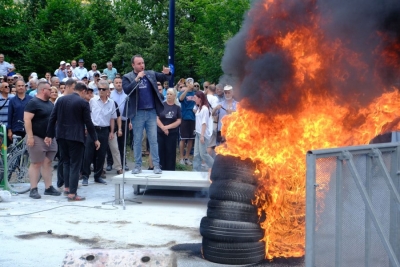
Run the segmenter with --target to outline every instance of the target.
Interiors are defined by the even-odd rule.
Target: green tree
[[[41,76],[47,71],[53,72],[61,60],[69,61],[73,59],[84,58],[88,68],[90,63],[96,62],[100,70],[104,69],[106,61],[111,60],[120,72],[125,73],[131,70],[130,60],[133,54],[141,54],[144,58],[148,69],[160,70],[168,61],[168,44],[169,0],[89,0],[85,2],[78,0],[24,0],[23,2],[10,0],[0,0],[0,4],[5,8],[0,10],[0,16],[7,19],[0,20],[0,34],[8,38],[0,38],[0,46],[7,59],[16,63],[18,71],[22,71],[25,76],[34,70]],[[215,2],[211,0],[176,0],[175,21],[175,79],[192,76],[197,81],[209,80],[217,82],[222,73],[220,65],[226,41],[239,31],[243,19],[243,15],[249,7],[250,0],[224,0]]]
[[[47,70],[52,72],[58,67],[61,60],[69,60],[73,59],[83,51],[85,51],[85,46],[82,40],[83,33],[87,24],[87,20],[85,18],[80,0],[70,0],[66,1],[52,0],[48,0],[46,6],[38,12],[34,25],[31,29],[23,50],[23,54],[25,62],[23,69],[26,74],[34,70],[42,77]]]
[[[194,69],[198,78],[201,80],[208,80],[214,82],[218,82],[219,77],[222,75],[221,62],[223,55],[226,42],[238,32],[243,22],[244,14],[250,7],[250,0],[224,0],[222,1],[196,0],[196,12],[198,15],[194,29],[194,46],[197,47],[198,56],[196,59],[196,65]]]
[[[23,5],[19,3],[12,0],[0,0],[0,18],[0,53],[4,53],[6,61],[15,63],[17,68],[20,62],[19,60],[21,57],[20,50],[23,45],[24,47],[24,38],[26,31],[26,25],[23,20]]]

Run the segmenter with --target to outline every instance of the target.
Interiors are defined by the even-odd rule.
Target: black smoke
[[[253,1],[252,6],[245,18],[242,28],[232,39],[227,42],[222,64],[224,74],[219,82],[233,84],[235,91],[235,97],[243,101],[245,107],[261,113],[266,112],[277,113],[291,113],[296,111],[306,93],[318,94],[328,97],[334,97],[339,101],[356,105],[365,105],[375,98],[399,83],[400,77],[400,1],[396,0],[341,0],[274,0],[266,11],[265,6],[266,0]],[[318,72],[318,80],[305,76],[305,82],[300,86],[296,83],[294,76],[293,59],[290,54],[275,43],[276,37],[285,35],[298,27],[314,28],[317,24],[317,30],[322,42],[321,47],[338,44],[343,48],[340,53],[334,53],[323,58],[325,67]],[[246,47],[251,39],[254,52],[250,54],[246,53]],[[260,46],[258,50],[253,47]]]

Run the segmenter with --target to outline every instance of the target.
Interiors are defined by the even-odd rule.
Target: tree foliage
[[[141,54],[144,58],[148,69],[161,70],[168,62],[168,46],[169,0],[85,0],[26,0],[22,1],[0,0],[0,16],[5,19],[0,20],[0,34],[7,38],[0,38],[0,53],[5,54],[7,61],[16,63],[17,71],[22,73],[25,77],[32,71],[38,72],[39,76],[43,76],[46,71],[54,72],[61,60],[69,61],[84,58],[88,68],[92,62],[97,63],[99,71],[105,68],[107,61],[112,60],[115,67],[122,73],[131,71],[131,57],[136,54]],[[200,81],[208,80],[217,82],[222,73],[220,65],[226,41],[239,30],[244,14],[249,7],[251,0],[224,0],[220,1],[204,0],[175,0],[175,78],[192,77]]]

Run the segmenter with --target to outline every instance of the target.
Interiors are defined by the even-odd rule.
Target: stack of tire
[[[205,259],[215,263],[236,265],[253,264],[262,261],[265,257],[265,241],[259,241],[263,238],[264,233],[259,224],[259,219],[257,213],[257,208],[251,203],[254,198],[257,186],[257,179],[254,174],[255,168],[254,164],[250,159],[242,160],[236,157],[230,156],[217,155],[211,173],[211,179],[212,183],[209,190],[210,201],[208,203],[207,217],[202,218],[200,225],[200,232],[203,237],[202,244],[202,254]]]

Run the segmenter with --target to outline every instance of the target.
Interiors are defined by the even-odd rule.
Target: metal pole
[[[342,252],[343,248],[342,231],[343,209],[343,198],[342,194],[343,178],[343,160],[336,158],[336,194],[335,229],[335,267],[339,267],[343,266],[342,263]]]
[[[372,266],[371,263],[372,253],[372,241],[373,241],[371,237],[372,230],[372,225],[371,214],[370,214],[368,209],[365,209],[365,259],[364,263],[365,267],[369,267]],[[365,186],[368,197],[371,198],[372,196],[372,179],[376,177],[372,176],[374,168],[373,167],[373,155],[371,154],[367,154],[366,157],[366,177]]]
[[[306,159],[306,220],[306,242],[305,265],[307,267],[311,267],[315,266],[315,256],[314,252],[315,242],[315,232],[316,214],[315,210],[316,202],[316,187],[319,187],[316,183],[316,155],[307,152]]]
[[[169,66],[171,73],[171,77],[169,81],[169,87],[173,87],[174,85],[174,75],[175,69],[174,62],[175,34],[175,0],[170,0],[169,11],[169,55],[168,60]]]
[[[392,192],[390,199],[390,224],[389,229],[390,242],[393,247],[395,253],[399,258],[400,252],[400,212],[398,208],[399,203],[396,203],[395,199]],[[399,162],[400,156],[400,145],[396,151],[392,153],[391,158],[391,176],[393,180],[395,188],[399,193],[400,190],[400,178],[399,180],[400,170]],[[389,265],[391,267],[394,265]]]

